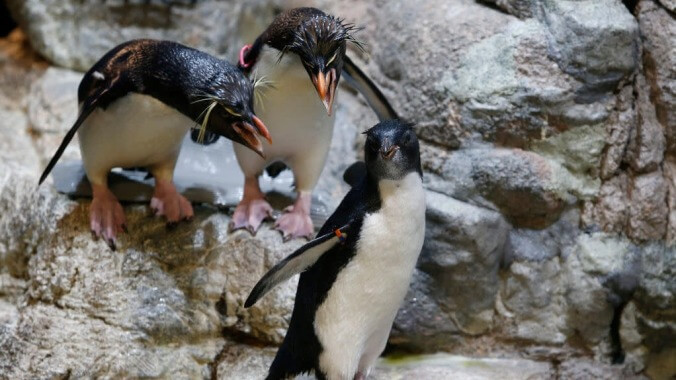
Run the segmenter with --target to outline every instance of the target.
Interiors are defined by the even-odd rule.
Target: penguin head
[[[251,65],[260,50],[260,45],[264,43],[277,49],[283,54],[288,52],[298,55],[329,115],[331,115],[336,88],[343,68],[347,42],[352,42],[361,47],[351,34],[357,29],[353,24],[346,24],[343,20],[327,14],[315,8],[301,7],[288,10],[277,16],[266,30],[257,40],[240,63],[246,65]]]
[[[319,14],[306,18],[295,30],[288,50],[298,55],[329,115],[331,115],[336,88],[343,68],[347,40],[349,39],[351,26],[344,25],[342,21],[336,17],[324,14]]]
[[[418,140],[413,128],[413,124],[406,123],[399,120],[388,120],[379,123],[363,133],[367,135],[365,146],[365,159],[368,175],[377,180],[387,179],[392,180],[398,180],[403,178],[411,172],[416,172],[422,176],[419,146]]]
[[[202,99],[198,104],[205,107],[202,111],[203,129],[218,134],[247,147],[264,157],[262,143],[258,136],[264,137],[268,142],[272,143],[269,131],[261,120],[253,112],[254,84],[242,74],[239,70],[235,69],[236,73],[232,73],[216,83]]]

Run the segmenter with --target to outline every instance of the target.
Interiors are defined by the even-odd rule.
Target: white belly
[[[318,308],[315,320],[315,330],[324,350],[320,359],[320,367],[336,377],[351,377],[358,370],[367,371],[383,350],[395,316],[406,294],[416,262],[423,244],[425,229],[425,198],[421,179],[417,173],[412,173],[400,181],[382,181],[379,185],[382,200],[381,209],[365,218],[355,256],[338,275],[323,304]]]
[[[151,96],[134,93],[130,93],[109,105],[105,110],[98,108],[90,114],[78,131],[81,154],[88,177],[93,183],[104,184],[108,172],[114,167],[146,167],[164,172],[168,171],[172,172],[180,150],[182,140],[194,122],[184,115]]]
[[[264,160],[240,144],[235,144],[235,152],[241,167],[247,175],[259,174],[267,164],[279,160],[284,161],[294,169],[295,174],[308,177],[307,180],[300,178],[300,182],[308,182],[306,187],[313,187],[324,165],[332,137],[335,115],[328,116],[325,108],[320,100],[309,76],[295,54],[287,53],[281,61],[277,62],[279,52],[266,46],[262,51],[254,73],[255,77],[263,77],[272,84],[263,90],[257,89],[262,95],[256,97],[254,112],[263,120],[270,132],[274,144],[263,142],[266,159]]]

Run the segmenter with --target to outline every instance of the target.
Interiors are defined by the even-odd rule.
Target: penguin
[[[288,166],[293,172],[297,198],[275,222],[275,228],[282,232],[285,240],[302,237],[309,238],[315,231],[310,216],[311,194],[322,172],[330,146],[335,118],[333,110],[337,86],[342,74],[364,95],[381,120],[396,119],[397,115],[380,90],[346,55],[346,46],[348,42],[359,44],[352,35],[356,28],[340,19],[313,8],[296,8],[280,13],[251,46],[247,45],[240,52],[239,67],[248,72],[255,71],[255,75],[272,84],[256,102],[256,108],[268,125],[275,142],[273,146],[265,144],[266,158],[257,156],[240,145],[233,144],[238,163],[245,176],[243,197],[234,212],[230,225],[231,230],[248,229],[253,235],[264,220],[271,216],[272,210],[259,186],[258,178],[266,168],[273,175]]]
[[[235,141],[263,157],[263,147],[259,135],[271,142],[267,127],[253,112],[254,85],[236,66],[205,53],[174,42],[145,39],[124,42],[107,53],[84,75],[78,89],[79,115],[40,177],[39,185],[45,180],[76,132],[78,133],[80,150],[86,175],[92,186],[93,197],[90,209],[90,226],[94,236],[103,238],[114,251],[117,234],[127,230],[124,213],[119,202],[107,186],[107,176],[112,168],[145,167],[155,179],[155,189],[150,205],[157,215],[165,216],[169,227],[181,220],[191,220],[193,212],[190,202],[178,192],[171,181],[183,138],[196,123],[201,125],[201,135],[208,131]]]
[[[318,379],[342,379],[365,378],[384,349],[396,314],[405,296],[424,240],[426,207],[418,140],[410,124],[393,120],[382,122],[366,131],[365,164],[354,167],[349,177],[354,185],[320,230],[316,238],[295,251],[267,272],[255,286],[245,302],[245,307],[250,307],[275,286],[300,272],[294,307],[286,335],[270,367],[267,380],[282,379],[305,373],[314,373]],[[353,177],[359,173],[363,173],[359,179]]]

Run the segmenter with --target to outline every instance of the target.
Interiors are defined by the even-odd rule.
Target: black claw
[[[116,245],[114,241],[115,240],[110,239],[106,241],[108,245],[112,251],[116,251]]]
[[[169,230],[173,230],[178,224],[178,222],[167,222],[166,224],[166,228]]]

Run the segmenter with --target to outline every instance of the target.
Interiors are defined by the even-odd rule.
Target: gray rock
[[[506,12],[522,19],[529,18],[533,16],[533,1],[529,0],[485,0],[485,2],[493,4],[501,9]]]
[[[628,208],[629,204],[628,197],[628,178],[626,174],[620,172],[620,174],[604,182],[600,189],[593,212],[595,221],[603,231],[610,232],[623,232],[628,222]]]
[[[602,159],[600,175],[602,179],[607,180],[617,173],[624,158],[629,138],[630,132],[636,129],[638,121],[636,111],[634,108],[634,86],[627,85],[623,87],[618,96],[615,109],[607,121],[606,126],[607,143],[604,149],[604,154]]]
[[[587,360],[574,359],[568,360],[561,363],[558,368],[557,375],[557,379],[587,379],[612,380],[616,379],[637,380],[647,380],[648,378],[642,375],[638,375],[630,371],[628,371],[626,367],[606,364],[601,364]]]
[[[664,238],[667,226],[668,211],[666,202],[667,190],[667,185],[661,170],[637,176],[632,179],[629,185],[630,202],[628,212],[629,221],[627,229],[627,235],[637,240],[660,239]]]
[[[503,248],[507,235],[508,225],[499,213],[467,204],[434,192],[427,192],[428,203],[426,240],[419,263],[419,268],[433,279],[428,290],[431,295],[448,314],[460,330],[471,335],[483,333],[492,326],[494,298],[497,292],[498,267],[502,257]]]
[[[29,36],[33,46],[39,53],[58,65],[76,70],[85,71],[106,52],[118,44],[131,39],[140,38],[170,39],[217,54],[223,55],[230,49],[232,55],[237,47],[237,33],[239,15],[242,9],[242,3],[233,2],[226,5],[215,2],[162,1],[134,2],[111,1],[104,4],[89,3],[85,4],[75,1],[10,1],[8,4],[16,20]]]
[[[439,350],[451,350],[464,342],[463,335],[452,316],[439,303],[435,298],[433,292],[435,284],[432,276],[420,270],[415,270],[411,286],[401,308],[396,316],[391,334],[388,342],[395,346],[431,352]]]
[[[665,177],[668,187],[668,196],[667,200],[668,216],[668,220],[666,240],[666,244],[669,246],[673,246],[676,241],[676,163],[668,161],[664,163],[664,171]]]
[[[672,153],[676,152],[676,85],[674,81],[676,74],[676,26],[673,21],[676,10],[676,0],[660,0],[660,3],[646,0],[639,3],[637,7],[637,16],[640,25],[643,53],[643,64],[647,81],[650,87],[650,99],[654,106],[657,119],[666,132],[668,151]]]
[[[563,70],[584,82],[584,86],[576,91],[578,101],[584,103],[594,102],[608,92],[613,90],[618,83],[634,71],[638,63],[638,24],[623,4],[617,0],[587,1],[561,0],[548,0],[543,2],[537,16],[547,28],[551,34],[550,44],[551,54]]]
[[[571,328],[565,314],[568,308],[565,296],[564,280],[562,274],[562,270],[559,258],[556,257],[546,261],[535,261],[513,262],[504,276],[501,284],[497,310],[506,321],[503,326],[503,334],[510,338],[528,341],[540,344],[560,344],[566,341]]]
[[[381,380],[390,379],[400,380],[414,378],[437,380],[453,380],[458,379],[487,380],[499,377],[506,380],[527,378],[533,380],[550,378],[554,371],[550,364],[536,361],[520,359],[492,358],[480,359],[443,354],[434,355],[418,355],[387,358],[379,360],[370,375],[369,379]],[[219,356],[222,360],[218,366],[218,379],[235,379],[250,380],[263,378],[267,374],[267,370],[275,352],[269,349],[256,350],[246,346],[235,344],[225,345]],[[315,377],[309,376],[300,376],[295,379],[309,380]]]
[[[629,163],[634,171],[641,173],[646,173],[656,170],[662,161],[664,156],[665,146],[665,140],[663,126],[658,122],[655,111],[655,106],[649,101],[650,93],[644,76],[638,73],[635,84],[635,90],[637,94],[636,104],[638,119],[636,127],[631,130],[626,159]]]
[[[509,236],[504,251],[503,265],[508,266],[514,261],[541,261],[548,260],[554,257],[559,256],[565,259],[569,254],[572,243],[580,232],[578,226],[580,217],[578,210],[572,209],[562,215],[558,221],[549,227],[543,230],[521,229],[513,229],[509,232]]]

